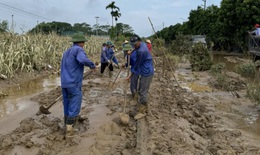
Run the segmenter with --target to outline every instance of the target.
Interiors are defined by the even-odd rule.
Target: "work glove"
[[[128,50],[127,53],[127,55],[131,55],[132,51],[130,50]]]
[[[110,62],[112,61],[108,60],[108,64],[112,63]]]

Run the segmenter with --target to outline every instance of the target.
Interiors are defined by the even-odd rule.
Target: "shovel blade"
[[[51,114],[51,113],[48,109],[43,106],[39,106],[41,107],[39,109],[41,113],[46,114]]]
[[[127,125],[128,124],[130,119],[129,117],[130,116],[124,113],[119,113],[118,116],[119,114],[120,121],[122,124]]]

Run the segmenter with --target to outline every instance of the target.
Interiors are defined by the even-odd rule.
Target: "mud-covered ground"
[[[241,85],[240,89],[234,93],[221,91],[214,87],[214,79],[208,72],[191,72],[188,64],[179,64],[174,74],[167,70],[163,77],[161,59],[157,57],[155,75],[149,93],[148,114],[143,118],[136,121],[134,117],[136,113],[137,101],[131,98],[129,90],[127,91],[126,112],[130,117],[130,121],[128,125],[124,125],[120,124],[118,114],[123,111],[124,101],[124,87],[127,70],[122,71],[114,85],[111,85],[120,69],[116,69],[113,78],[109,80],[108,75],[101,77],[96,73],[91,74],[84,79],[84,84],[82,89],[84,94],[81,112],[81,116],[87,119],[83,122],[78,122],[77,127],[79,131],[75,137],[68,139],[64,139],[63,128],[63,121],[62,104],[60,100],[50,109],[51,114],[47,115],[42,114],[38,115],[34,114],[30,117],[23,119],[18,127],[10,130],[9,134],[0,135],[0,154],[33,155],[64,155],[68,154],[73,155],[183,155],[255,155],[260,154],[260,134],[259,129],[253,133],[247,127],[245,119],[248,113],[259,114],[258,107],[253,103],[244,97],[245,92],[243,85],[243,80],[239,75],[231,76],[233,81],[237,81],[236,85]],[[31,99],[46,107],[62,94],[59,87],[58,87],[52,91],[39,94]]]

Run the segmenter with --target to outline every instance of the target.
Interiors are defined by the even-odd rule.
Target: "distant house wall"
[[[195,43],[199,43],[199,42],[207,44],[206,43],[206,36],[204,35],[193,35],[192,38],[192,42]]]

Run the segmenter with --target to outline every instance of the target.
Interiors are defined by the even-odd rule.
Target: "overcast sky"
[[[22,30],[26,32],[36,26],[38,22],[49,22],[56,21],[69,23],[72,25],[75,23],[81,23],[85,22],[93,26],[97,21],[95,17],[98,17],[98,24],[103,25],[107,24],[111,25],[112,21],[110,13],[111,9],[105,10],[106,6],[114,0],[0,0],[0,21],[4,20],[8,20],[10,27],[13,20],[15,31],[21,33]],[[171,25],[174,25],[178,23],[182,23],[187,20],[190,11],[197,9],[198,6],[204,6],[204,0],[115,0],[115,5],[120,8],[121,16],[118,21],[119,22],[130,25],[136,34],[145,37],[149,36],[154,33],[148,19],[149,16],[156,31],[160,30]],[[221,0],[206,0],[206,6],[215,5],[220,6]]]

